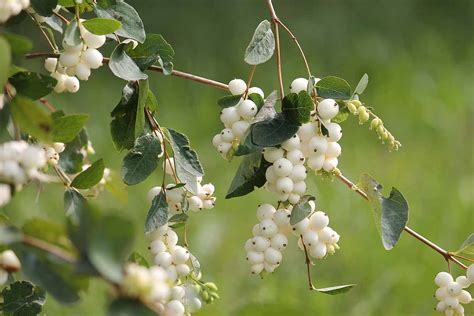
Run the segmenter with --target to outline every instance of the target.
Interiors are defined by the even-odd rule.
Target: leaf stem
[[[468,268],[450,253],[439,246],[425,237],[409,227],[405,225],[404,229],[407,233],[434,250],[444,257],[448,261],[452,261],[465,270]],[[367,194],[359,188],[358,189],[357,185],[347,178],[341,173],[339,173],[335,176],[348,187],[352,190],[359,194],[360,196],[366,200],[368,200]]]
[[[301,234],[300,237],[303,247],[305,255],[305,261],[307,268],[307,273],[309,289],[311,290],[315,290],[315,288],[313,284],[312,279],[311,271],[310,267],[312,263],[309,257],[306,246],[304,242],[303,237]]]
[[[185,79],[197,82],[210,86],[224,90],[229,90],[228,85],[214,80],[192,74],[177,70],[172,70],[171,75]],[[40,53],[33,53],[25,55],[25,58],[30,59],[46,57],[58,58],[60,54],[39,52]],[[151,71],[163,73],[163,69],[158,66],[152,65],[147,69]],[[103,57],[103,63],[108,64],[111,58]]]
[[[283,100],[284,93],[283,84],[282,74],[281,59],[281,51],[280,47],[279,30],[279,21],[272,3],[272,0],[267,0],[267,4],[270,12],[271,17],[271,21],[274,27],[275,36],[276,48],[275,47],[276,53],[276,58],[277,70],[279,86],[279,90],[280,100]]]
[[[53,14],[63,21],[64,23],[69,24],[69,20],[64,17],[64,16],[57,12],[53,11]]]
[[[256,66],[258,65],[252,65],[251,69],[247,83],[247,87],[246,89],[243,97],[244,99],[247,98],[249,89],[253,79],[256,70]]]

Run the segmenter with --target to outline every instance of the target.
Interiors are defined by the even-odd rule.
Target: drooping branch
[[[197,82],[224,90],[228,90],[228,85],[217,81],[199,76],[181,71],[177,70],[172,70],[171,75],[185,79]],[[39,53],[33,53],[25,55],[25,58],[29,59],[40,58],[47,58],[49,57],[54,58],[58,58],[60,54],[50,53],[45,53],[41,52]],[[161,67],[153,65],[146,70],[163,73],[163,69]],[[103,64],[107,64],[110,62],[110,58],[104,56],[103,60]]]
[[[278,76],[279,90],[280,99],[282,100],[284,96],[283,80],[282,76],[281,57],[281,52],[279,36],[279,27],[278,18],[277,16],[271,0],[267,0],[267,4],[270,12],[271,17],[271,21],[274,27],[275,37],[275,42],[276,46],[275,48],[276,56],[277,72]]]

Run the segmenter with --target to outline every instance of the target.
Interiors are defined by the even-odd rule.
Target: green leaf
[[[56,118],[54,121],[52,133],[53,141],[58,142],[68,143],[74,140],[74,139],[80,132],[89,118],[89,114],[73,114],[71,115],[67,115]]]
[[[195,274],[196,275],[200,275],[201,269],[200,263],[198,259],[191,253],[190,254],[190,258],[193,270]]]
[[[90,32],[97,35],[105,35],[113,33],[120,28],[123,24],[115,19],[107,18],[91,18],[93,19],[86,20],[82,22],[82,25]]]
[[[28,98],[20,95],[18,95],[11,101],[11,109],[13,116],[13,118],[21,130],[46,143],[51,142],[52,138],[53,121],[51,117],[44,108],[39,105]]]
[[[66,28],[64,35],[64,39],[63,39],[66,44],[70,46],[76,46],[82,43],[81,39],[80,30],[77,24],[77,22],[74,18],[74,20],[70,21],[67,27]]]
[[[319,97],[336,99],[345,100],[350,99],[351,95],[351,88],[349,84],[343,79],[333,76],[329,76],[323,78],[316,83],[316,87],[317,91]]]
[[[282,111],[285,117],[291,122],[300,125],[309,122],[310,118],[310,114],[314,107],[312,100],[308,93],[305,91],[301,91],[299,94],[291,93],[285,96],[282,102]]]
[[[275,48],[275,39],[272,31],[270,21],[265,20],[260,23],[256,29],[252,38],[245,52],[244,59],[248,64],[253,65],[257,65],[265,62],[269,60],[272,56],[274,52]]]
[[[61,34],[63,33],[63,21],[58,17],[54,15],[53,15],[49,17],[43,17],[44,23],[45,23],[52,29],[57,32]]]
[[[150,233],[157,229],[168,222],[168,204],[166,200],[166,196],[162,189],[159,194],[154,197],[152,201],[152,204],[148,212],[145,222],[145,233]]]
[[[368,84],[369,78],[367,74],[365,73],[361,78],[356,87],[354,90],[352,97],[356,94],[361,95],[365,90]]]
[[[256,187],[260,188],[264,185],[266,181],[265,174],[266,170],[270,164],[263,159],[261,152],[255,152],[244,157],[233,179],[226,195],[226,199],[245,195],[253,191]]]
[[[362,174],[360,182],[360,188],[367,194],[369,203],[371,205],[378,230],[381,235],[383,244],[386,250],[389,250],[393,248],[399,239],[408,221],[409,206],[402,193],[393,187],[388,198],[383,197],[382,192],[382,186],[373,178],[367,174]]]
[[[89,189],[99,183],[103,176],[104,171],[105,167],[103,160],[104,159],[100,159],[92,164],[92,165],[83,171],[78,175],[74,179],[71,184],[72,187],[79,189]]]
[[[77,190],[73,189],[67,189],[64,194],[64,208],[66,216],[66,217],[70,217],[74,218],[78,220],[80,215],[81,209],[84,208],[85,204],[86,204],[86,200]]]
[[[168,222],[173,223],[186,223],[189,217],[190,216],[185,213],[180,213],[173,215],[168,221]]]
[[[101,7],[103,8],[107,8],[111,6],[116,4],[118,2],[115,0],[97,0],[97,4]]]
[[[218,106],[222,108],[225,108],[235,106],[239,103],[242,97],[242,95],[227,95],[225,96],[220,98],[217,102]]]
[[[46,300],[45,292],[40,288],[27,281],[17,281],[4,288],[1,294],[3,298],[3,302],[0,306],[1,311],[5,313],[10,313],[14,316],[32,316],[39,315]]]
[[[307,195],[302,197],[301,197],[300,201],[296,204],[294,206],[291,213],[290,221],[290,225],[295,225],[310,215],[311,211],[311,206],[308,201],[314,201],[315,197]]]
[[[299,125],[292,122],[288,120],[285,116],[280,113],[278,113],[274,118],[267,120],[255,123],[251,125],[252,141],[253,144],[258,146],[265,147],[270,147],[278,145],[282,143],[290,138],[298,131]]]
[[[152,113],[156,112],[157,108],[158,108],[158,104],[157,100],[155,96],[151,90],[149,90],[148,93],[146,102],[146,106]]]
[[[31,5],[33,8],[39,15],[47,17],[52,15],[53,13],[53,9],[55,9],[58,4],[58,0],[31,0]]]
[[[474,259],[474,233],[473,233],[465,240],[457,251],[453,252],[454,254],[459,255],[466,256],[466,257]]]
[[[111,113],[112,119],[110,126],[112,137],[115,147],[119,151],[125,149],[129,149],[133,147],[135,139],[135,127],[137,112],[139,93],[138,84],[130,82],[123,88],[121,100]]]
[[[143,266],[149,268],[149,265],[146,259],[139,253],[135,251],[129,256],[128,261],[131,262],[135,263],[141,266]]]
[[[322,293],[332,295],[342,294],[348,292],[354,287],[357,285],[355,284],[349,284],[347,285],[342,285],[329,287],[323,288],[315,289],[316,291]]]
[[[0,91],[3,91],[4,84],[7,82],[11,61],[11,49],[9,44],[5,38],[4,37],[0,37]]]
[[[184,183],[187,190],[196,195],[198,190],[197,185],[197,177],[203,177],[204,172],[197,154],[190,146],[189,140],[186,135],[177,132],[172,129],[168,129],[171,144],[174,154],[175,167],[178,178]]]
[[[148,80],[142,80],[140,81],[139,82],[139,94],[138,99],[137,112],[135,126],[135,138],[137,138],[144,133],[145,125],[145,107],[148,100],[149,90],[149,85]]]
[[[85,128],[83,128],[75,138],[71,142],[67,143],[64,152],[60,153],[60,157],[59,164],[66,173],[73,174],[81,172],[84,161],[84,150],[86,150],[88,146],[88,136]]]
[[[22,230],[25,235],[41,240],[48,243],[53,244],[63,249],[68,252],[72,255],[76,253],[72,243],[67,236],[67,233],[64,225],[42,218],[31,218],[22,226]]]
[[[18,93],[25,96],[35,100],[39,99],[47,95],[53,91],[55,86],[56,86],[57,80],[47,75],[43,75],[38,73],[30,72],[19,72],[10,78],[9,81],[15,88]]]
[[[107,8],[97,6],[93,7],[98,17],[105,18],[112,18],[117,20],[122,23],[122,27],[115,32],[118,35],[127,38],[133,39],[141,43],[144,42],[146,37],[143,23],[137,12],[133,7],[126,3],[121,1],[117,1],[116,3],[111,5]]]
[[[87,286],[87,279],[79,276],[76,274],[72,265],[49,255],[43,251],[23,245],[18,244],[11,246],[18,256],[22,264],[22,273],[33,282],[45,290],[61,303],[66,304],[70,304],[76,302],[80,299],[78,292]]]
[[[234,156],[242,156],[259,151],[260,151],[264,148],[261,146],[255,145],[253,142],[253,135],[252,126],[251,126],[244,135],[244,141],[240,143],[234,153]]]
[[[109,63],[109,67],[114,74],[115,75],[120,78],[129,81],[141,80],[149,78],[148,76],[140,70],[140,69],[130,56],[127,55],[126,50],[127,43],[118,44],[112,53]]]
[[[122,267],[133,242],[134,230],[131,222],[115,215],[107,215],[100,219],[95,229],[89,233],[91,234],[88,249],[88,253],[90,261],[99,272],[110,280],[119,283],[123,276]]]
[[[337,123],[339,124],[347,120],[351,114],[344,102],[340,101],[338,101],[339,108],[339,112],[338,113],[335,117],[331,119],[331,122]]]
[[[261,95],[260,95],[256,93],[253,93],[248,95],[248,99],[252,100],[256,105],[258,110],[260,110],[264,104],[264,100]]]
[[[27,37],[20,35],[12,33],[8,33],[4,32],[6,33],[2,33],[3,37],[7,40],[9,44],[11,49],[11,53],[16,57],[23,57],[23,55],[29,52],[33,48],[33,44],[31,40]]]
[[[171,45],[164,39],[162,35],[149,33],[146,35],[146,39],[144,43],[139,45],[135,48],[128,47],[127,54],[132,57],[136,64],[143,70],[158,62],[163,69],[163,73],[167,75],[171,74],[173,67],[173,63],[174,51]]]
[[[134,147],[130,151],[123,159],[122,168],[122,178],[125,183],[129,185],[134,185],[143,181],[157,168],[160,155],[162,151],[161,144],[157,138],[150,134],[146,134],[136,139]]]
[[[107,312],[107,316],[138,316],[136,315],[145,316],[153,316],[156,314],[150,310],[137,299],[129,298],[118,298],[113,300],[109,306]]]

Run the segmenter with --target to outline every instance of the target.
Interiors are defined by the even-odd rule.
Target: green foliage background
[[[274,1],[278,15],[290,26],[304,47],[314,74],[318,76],[335,75],[345,78],[354,85],[365,71],[370,75],[370,83],[362,98],[372,106],[403,145],[399,152],[390,153],[366,127],[360,127],[354,117],[345,124],[340,167],[354,181],[364,171],[369,172],[389,189],[392,184],[402,191],[410,204],[410,226],[446,248],[454,250],[472,232],[474,199],[473,146],[474,88],[474,43],[472,39],[474,3],[468,0],[452,2],[427,0],[375,1],[364,0],[342,1]],[[216,184],[218,201],[216,209],[191,215],[189,233],[190,247],[200,260],[205,277],[219,284],[222,299],[202,310],[202,315],[435,315],[434,275],[447,267],[444,259],[404,233],[396,247],[390,253],[383,249],[367,204],[338,182],[309,178],[310,192],[316,194],[318,207],[328,212],[331,218],[331,226],[341,234],[340,251],[326,260],[317,262],[313,270],[317,285],[321,287],[347,283],[358,283],[357,287],[347,294],[333,297],[308,291],[303,253],[296,249],[296,239],[285,253],[282,265],[276,272],[262,280],[250,275],[243,248],[244,242],[251,234],[257,204],[273,201],[271,195],[262,190],[240,199],[223,200],[239,162],[227,163],[219,157],[211,143],[212,136],[221,129],[216,101],[223,93],[216,89],[176,78],[152,74],[150,85],[159,102],[158,115],[161,124],[186,133],[199,154],[206,171],[206,180]],[[250,67],[243,62],[243,53],[256,25],[269,15],[264,1],[247,0],[233,1],[136,0],[129,2],[141,15],[148,32],[161,33],[175,47],[175,68],[225,82],[235,77],[246,78]],[[123,154],[114,150],[109,131],[110,113],[118,101],[124,84],[105,67],[92,75],[77,94],[54,95],[49,98],[54,105],[69,112],[93,113],[87,126],[99,158],[104,158],[107,167],[119,170]],[[5,211],[19,224],[32,217],[48,217],[60,222],[64,219],[61,186],[48,185],[36,200],[36,188],[32,186],[17,195]],[[138,232],[142,229],[148,206],[145,193],[160,181],[162,175],[158,172],[143,183],[129,189],[129,201],[125,204],[105,193],[96,200],[104,211],[124,214],[135,221]],[[44,311],[45,315],[102,315],[109,292],[100,282],[92,282],[88,293],[79,305],[63,307],[49,297]],[[290,38],[282,34],[284,84],[287,88],[294,77],[306,75],[303,64]],[[277,87],[274,58],[256,69],[255,83],[268,93]],[[37,39],[34,51],[48,50],[37,30],[26,21],[18,30]],[[139,233],[135,243],[137,249],[147,255],[145,239]],[[29,67],[40,69],[42,61],[27,61]],[[474,313],[471,305],[465,314]],[[110,45],[104,50],[110,54]]]

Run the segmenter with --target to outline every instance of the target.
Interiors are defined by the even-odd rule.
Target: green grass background
[[[370,75],[370,83],[362,98],[383,118],[386,125],[403,144],[400,151],[391,153],[366,126],[359,126],[355,117],[345,122],[340,167],[346,175],[356,181],[361,173],[369,172],[388,188],[395,186],[404,193],[410,205],[410,226],[447,249],[454,250],[473,230],[474,176],[473,172],[474,50],[473,32],[474,6],[472,1],[410,0],[292,1],[274,0],[278,15],[298,36],[316,76],[337,75],[355,85],[365,71]],[[435,304],[433,279],[436,273],[447,268],[443,258],[408,235],[403,234],[398,245],[391,252],[383,249],[367,204],[339,182],[309,177],[309,192],[317,196],[318,207],[330,215],[332,227],[341,234],[340,251],[327,259],[316,263],[313,272],[316,284],[321,287],[357,282],[357,287],[345,295],[329,296],[308,291],[303,253],[296,249],[296,239],[285,253],[281,267],[263,280],[250,275],[243,248],[244,242],[251,234],[257,204],[275,201],[271,195],[261,190],[242,198],[225,200],[224,195],[238,165],[238,158],[229,164],[220,158],[211,144],[212,136],[222,129],[215,101],[225,93],[211,87],[150,72],[150,85],[159,100],[158,117],[160,123],[186,133],[199,154],[206,171],[205,181],[215,183],[217,190],[217,207],[192,216],[189,223],[190,248],[200,260],[205,278],[219,284],[221,300],[201,311],[201,315],[432,315]],[[147,32],[161,33],[175,47],[175,68],[225,82],[235,77],[247,78],[250,67],[243,62],[243,52],[257,24],[268,16],[265,1],[247,0],[232,1],[130,0],[143,18]],[[53,104],[69,113],[84,112],[93,114],[87,126],[99,158],[103,157],[110,168],[119,170],[123,154],[114,150],[109,132],[110,112],[119,100],[123,83],[103,67],[86,82],[81,82],[81,90],[75,95],[53,95],[49,98]],[[52,185],[44,188],[36,203],[36,188],[30,187],[17,195],[6,211],[19,224],[32,217],[46,217],[62,223],[62,188]],[[96,201],[104,210],[123,214],[134,221],[136,228],[136,249],[147,255],[146,244],[141,233],[147,209],[146,192],[159,182],[162,176],[157,171],[147,181],[129,189],[129,201],[124,205],[105,192]],[[63,307],[49,297],[44,310],[44,315],[103,315],[110,290],[95,280],[79,305]],[[305,76],[305,71],[297,50],[290,38],[283,33],[281,42],[285,88],[296,76]],[[257,68],[255,83],[267,93],[278,87],[273,60]],[[36,30],[27,21],[18,30],[35,38],[35,51],[48,49]],[[40,69],[41,60],[25,62],[28,67]],[[474,308],[470,306],[465,313],[473,315]],[[462,272],[454,267],[455,274]]]

